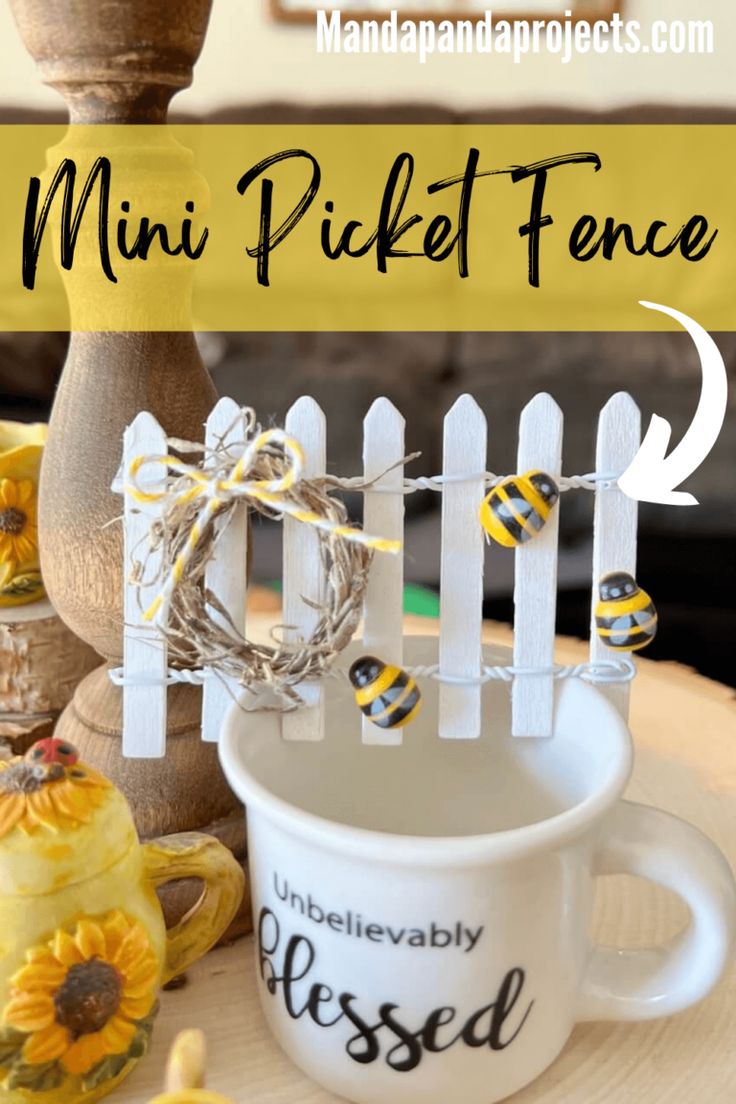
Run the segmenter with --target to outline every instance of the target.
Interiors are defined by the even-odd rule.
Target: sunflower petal
[[[128,973],[134,971],[150,949],[147,933],[141,923],[136,921],[123,940],[114,960],[113,964],[127,977]]]
[[[55,1010],[52,998],[48,993],[20,993],[12,998],[4,1010],[3,1019],[6,1025],[19,1031],[29,1033],[43,1030],[53,1024],[55,1016]]]
[[[98,787],[105,790],[111,786],[111,782],[92,768],[82,763],[75,764],[75,771],[82,772],[78,775],[75,774],[70,780],[74,785],[84,787]]]
[[[119,1054],[126,1053],[132,1040],[136,1033],[137,1029],[136,1025],[128,1022],[119,1016],[114,1016],[105,1026],[101,1032],[108,1054]]]
[[[104,1057],[106,1053],[105,1042],[101,1032],[84,1035],[74,1042],[61,1059],[62,1066],[72,1076],[82,1075],[86,1073]]]
[[[130,924],[122,911],[114,909],[106,918],[102,926],[104,931],[106,942],[106,959],[112,962],[117,954],[123,941],[129,930]]]
[[[156,987],[157,973],[153,973],[152,978],[145,983],[133,986],[125,985],[125,999],[129,999],[133,1001],[146,1000],[153,995]]]
[[[29,835],[35,834],[39,829],[40,825],[32,812],[27,802],[24,813],[17,826],[25,833]],[[50,825],[51,831],[57,831],[60,825]]]
[[[156,986],[159,966],[155,956],[151,953],[147,955],[135,966],[125,972],[125,995],[134,998],[144,995]]]
[[[24,794],[14,793],[5,793],[0,795],[0,839],[8,834],[18,823],[25,812],[26,806],[26,800]]]
[[[70,1037],[67,1029],[55,1023],[49,1027],[30,1036],[23,1047],[23,1057],[26,1062],[32,1065],[55,1061],[66,1053],[70,1045]]]
[[[0,562],[2,562],[5,568],[4,576],[11,576],[15,574],[17,570],[17,565],[15,553],[15,547],[13,538],[8,534],[0,533]]]
[[[58,827],[58,820],[55,808],[48,791],[48,787],[44,787],[28,796],[28,814],[31,819],[49,828]]]
[[[53,942],[53,951],[57,959],[63,966],[68,967],[81,963],[84,959],[75,941],[69,934],[62,930],[58,930],[55,934]]]
[[[59,817],[68,819],[73,822],[86,821],[90,819],[91,811],[81,802],[76,801],[71,790],[66,788],[63,782],[48,787],[50,795]]]
[[[5,508],[17,506],[17,484],[12,480],[3,478],[0,482],[0,499]]]
[[[127,1018],[133,1021],[139,1021],[148,1016],[155,1002],[155,993],[138,998],[132,998],[124,997],[119,1006],[118,1010],[118,1014]]]
[[[106,951],[105,938],[99,925],[88,919],[82,919],[78,922],[76,936],[76,944],[85,959],[103,958]]]
[[[51,963],[39,963],[27,964],[15,973],[11,980],[12,988],[25,992],[54,992],[63,982],[67,973],[64,967],[52,959]]]
[[[17,485],[16,493],[17,495],[17,506],[24,507],[28,502],[33,500],[34,496],[34,485],[32,481],[26,479],[20,481]]]
[[[36,561],[38,550],[38,546],[31,534],[30,528],[26,526],[21,534],[15,538],[15,550],[18,561],[22,564],[28,564]]]
[[[57,964],[57,960],[47,945],[38,945],[27,949],[25,953],[26,961],[30,964],[49,965],[53,965]]]

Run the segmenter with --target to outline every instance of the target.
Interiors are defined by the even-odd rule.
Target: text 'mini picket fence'
[[[482,683],[477,683],[483,664],[481,642],[484,559],[484,533],[477,517],[493,452],[492,421],[489,451],[487,418],[471,395],[462,395],[444,417],[442,481],[435,486],[442,498],[439,651],[439,737],[468,740],[480,736]],[[168,665],[166,642],[156,628],[142,622],[141,612],[156,595],[156,586],[145,588],[126,580],[123,682],[124,754],[130,757],[162,757],[165,752]],[[564,509],[565,494],[538,537],[514,550],[515,567],[513,667],[546,671],[554,665],[559,509]],[[381,537],[404,539],[404,470],[396,465],[412,448],[402,414],[385,397],[374,401],[363,422],[364,478],[377,481],[364,494],[364,529]],[[318,604],[323,597],[323,568],[315,529],[288,517],[283,523],[283,624],[291,626],[294,640],[311,633],[317,613],[303,598]],[[402,665],[404,557],[375,553],[365,600],[363,638],[365,652]],[[614,486],[597,483],[595,493],[591,612],[596,600],[598,579],[611,570],[636,571],[637,504]],[[246,506],[235,509],[207,569],[206,584],[229,611],[237,630],[245,633],[247,534]],[[520,418],[517,472],[538,468],[557,478],[562,472],[563,414],[549,394],[537,394],[525,407]],[[619,474],[628,466],[640,445],[640,412],[629,394],[617,393],[603,406],[598,423],[595,472]],[[543,737],[552,733],[554,676],[551,670],[511,679],[513,735]],[[326,473],[326,419],[315,400],[304,396],[291,407],[284,429],[300,442],[305,455],[305,477]],[[323,684],[301,685],[304,708],[282,714],[282,734],[286,740],[321,740],[324,725]],[[166,433],[149,412],[141,412],[125,433],[122,470],[127,472],[134,457],[166,455]],[[224,714],[240,689],[215,673],[204,673],[202,738],[217,741]],[[160,507],[155,503],[140,505],[125,493],[125,576]],[[205,443],[214,446],[229,432],[233,441],[243,439],[239,406],[225,397],[213,409],[205,426]],[[381,730],[363,718],[363,742],[401,743],[401,729]],[[602,684],[600,688],[623,714],[628,713],[628,682]],[[590,660],[593,664],[617,658],[596,635],[591,621]],[[151,491],[158,487],[143,467],[141,477]],[[160,479],[161,467],[150,469]]]

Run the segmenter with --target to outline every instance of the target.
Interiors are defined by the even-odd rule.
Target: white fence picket
[[[403,540],[404,519],[403,464],[386,470],[403,458],[405,420],[389,399],[381,397],[373,403],[364,421],[363,465],[365,480],[375,480],[374,489],[364,492],[364,530],[384,538]],[[385,662],[401,666],[403,658],[403,555],[378,554],[374,557],[364,603],[364,625],[363,640],[367,654],[374,654]],[[364,717],[362,724],[362,739],[365,744],[397,745],[402,742],[401,729],[381,729]]]
[[[241,635],[245,632],[248,514],[244,503],[233,508],[227,520],[225,529],[219,535],[215,552],[206,569],[205,586],[214,595],[228,612],[235,628]],[[225,712],[241,691],[237,681],[213,670],[204,684],[202,710],[202,740],[217,743]],[[223,396],[206,419],[205,444],[209,450],[236,445],[245,438],[245,420],[241,409],[234,400]],[[226,621],[216,609],[207,606],[209,617],[227,631],[231,628]],[[233,450],[233,467],[238,460],[241,449]]]
[[[123,727],[122,752],[125,757],[158,758],[164,756],[166,747],[167,703],[167,643],[156,627],[143,621],[143,612],[157,596],[162,581],[151,583],[161,563],[160,552],[151,554],[145,565],[145,580],[150,580],[148,585],[137,585],[130,580],[133,563],[142,562],[146,554],[150,527],[160,508],[156,503],[137,504],[129,493],[124,494],[124,614],[123,671],[125,680],[131,680],[123,689]],[[123,481],[128,484],[131,463],[138,456],[164,456],[168,450],[164,430],[150,413],[142,411],[125,431],[123,447]],[[166,471],[161,465],[142,466],[137,476],[138,485],[152,494],[164,486]]]
[[[514,667],[529,668],[551,667],[554,659],[559,513],[559,505],[553,508],[545,527],[531,541],[518,547],[515,554],[514,629]],[[531,469],[539,469],[556,478],[561,474],[563,418],[559,405],[547,394],[542,393],[535,396],[523,410],[520,421],[517,470],[520,475]],[[554,680],[552,675],[523,675],[515,679],[512,688],[512,735],[524,737],[549,737],[552,733],[554,698]]]
[[[590,658],[593,663],[618,658],[619,654],[609,649],[597,635],[595,623],[595,608],[598,598],[599,579],[608,572],[620,569],[636,576],[637,532],[638,504],[617,488],[597,487],[595,498]],[[640,411],[629,394],[621,392],[614,395],[601,410],[598,426],[596,461],[596,472],[618,474],[626,469],[639,448],[641,433]],[[630,683],[615,683],[600,686],[601,692],[605,694],[626,720],[628,714]]]
[[[444,419],[443,476],[448,480],[443,486],[442,503],[441,589],[439,663],[441,676],[478,679],[482,666],[482,649],[481,645],[484,549],[483,531],[478,518],[478,511],[484,495],[487,446],[487,428],[485,416],[473,398],[466,394],[457,400]],[[481,684],[464,686],[441,682],[439,692],[439,735],[444,738],[469,739],[479,737],[481,729]]]
[[[287,641],[298,641],[310,637],[319,614],[304,599],[318,603],[324,600],[324,573],[317,532],[313,527],[286,517],[283,524],[283,625],[293,627],[284,631]],[[313,478],[324,474],[326,469],[326,427],[324,414],[313,398],[304,395],[290,408],[285,421],[285,430],[300,443],[305,458],[304,477]],[[320,681],[301,683],[298,689],[305,704],[302,708],[282,714],[282,737],[286,740],[322,740],[324,733],[324,692]]]

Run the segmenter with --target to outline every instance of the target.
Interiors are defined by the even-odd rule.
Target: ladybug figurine
[[[74,746],[64,740],[51,737],[48,737],[37,742],[30,748],[25,757],[28,762],[39,765],[50,765],[57,764],[63,767],[72,767],[79,761],[79,754]]]

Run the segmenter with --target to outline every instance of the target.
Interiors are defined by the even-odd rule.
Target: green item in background
[[[439,596],[435,591],[427,587],[411,584],[404,587],[404,613],[434,618],[438,618],[440,610]]]
[[[410,584],[404,587],[404,598],[403,607],[404,613],[433,618],[439,617],[440,607],[438,594],[430,588],[418,585]],[[280,593],[282,589],[281,580],[274,580],[265,584],[268,588]]]

